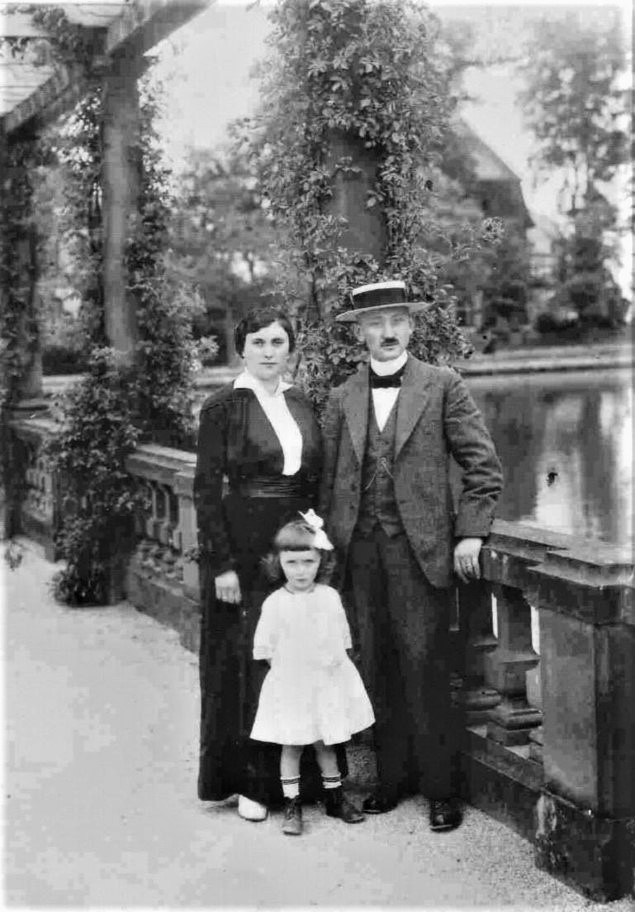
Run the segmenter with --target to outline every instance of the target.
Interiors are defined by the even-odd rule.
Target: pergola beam
[[[209,5],[210,0],[136,0],[135,4],[125,7],[121,15],[108,27],[105,44],[105,52],[109,55],[132,49],[138,54],[143,54],[149,50],[190,19]]]
[[[8,137],[33,119],[39,129],[51,123],[76,104],[85,92],[86,83],[80,66],[73,68],[61,67],[31,94],[2,118],[4,129]]]
[[[135,59],[137,72],[141,73],[144,67],[142,55],[171,33],[209,5],[210,0],[137,0],[123,8],[121,13],[105,28],[95,28],[93,22],[86,30],[93,33],[95,40],[95,52],[93,63],[95,71],[104,72],[113,58],[124,56],[129,60],[131,68]],[[52,122],[76,103],[86,91],[86,80],[79,67],[60,67],[50,77],[0,119],[7,138],[32,120],[40,129]],[[43,37],[40,29],[34,27],[26,37]],[[17,32],[18,28],[15,23],[5,29],[7,35]]]

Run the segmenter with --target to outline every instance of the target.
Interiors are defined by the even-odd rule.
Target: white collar
[[[370,366],[375,373],[380,376],[389,376],[395,373],[405,365],[408,358],[408,352],[404,351],[398,358],[387,361],[378,361],[371,357],[370,360]]]
[[[260,380],[252,375],[245,369],[235,380],[233,384],[234,389],[249,389],[253,391],[257,397],[263,396],[273,398],[281,395],[293,385],[280,379],[277,387],[274,393],[270,393],[264,386]]]

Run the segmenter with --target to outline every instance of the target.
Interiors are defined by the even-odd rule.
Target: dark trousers
[[[449,640],[450,590],[434,588],[427,580],[416,560],[404,533],[389,538],[378,525],[366,536],[354,535],[349,552],[348,577],[352,607],[350,621],[359,654],[360,670],[374,707],[376,722],[374,732],[379,781],[388,794],[397,798],[419,790],[430,799],[441,800],[453,795],[458,746],[458,728],[451,708],[449,664]]]

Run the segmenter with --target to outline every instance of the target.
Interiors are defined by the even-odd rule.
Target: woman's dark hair
[[[280,563],[279,556],[282,551],[304,551],[315,548],[314,542],[315,532],[304,520],[300,519],[286,523],[277,533],[273,542],[273,551],[263,559],[264,568],[268,577],[275,582],[283,581],[284,577]],[[317,548],[321,560],[317,578],[318,582],[323,578],[330,578],[335,559],[333,551],[327,551]]]
[[[295,346],[295,333],[289,317],[284,311],[271,306],[251,309],[236,326],[234,333],[234,340],[237,353],[242,356],[244,351],[245,341],[248,334],[257,332],[275,322],[279,323],[288,335],[289,343],[289,353],[293,353]]]

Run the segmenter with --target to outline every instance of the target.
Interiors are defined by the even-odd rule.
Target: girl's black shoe
[[[297,796],[293,798],[286,798],[285,802],[282,832],[287,835],[301,835],[303,830],[302,809],[300,798],[301,797]]]
[[[326,813],[329,816],[341,819],[344,822],[349,824],[363,822],[365,818],[363,813],[354,805],[350,802],[344,793],[341,786],[334,789],[326,789],[324,793],[324,802]]]

